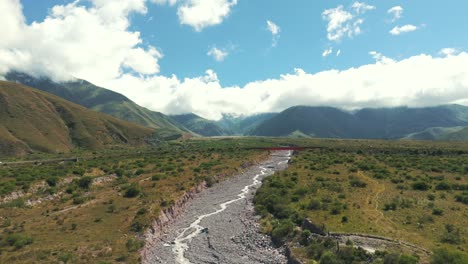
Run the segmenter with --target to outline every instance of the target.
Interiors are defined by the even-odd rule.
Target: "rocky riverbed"
[[[272,154],[270,158],[260,164],[247,168],[244,172],[199,193],[187,204],[184,212],[157,237],[157,241],[152,241],[150,248],[146,248],[142,255],[143,263],[239,263],[287,263],[283,249],[274,248],[269,237],[264,235],[259,232],[258,218],[254,213],[252,202],[253,197],[263,178],[272,175],[274,171],[286,169],[290,154],[290,151],[279,151]]]

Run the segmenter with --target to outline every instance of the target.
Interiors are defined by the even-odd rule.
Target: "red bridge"
[[[278,147],[259,147],[249,148],[252,149],[265,150],[272,151],[289,150],[296,151],[300,151],[308,149],[320,149],[323,147],[310,147],[292,146],[282,146]]]

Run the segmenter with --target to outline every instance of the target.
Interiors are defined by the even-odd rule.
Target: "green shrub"
[[[56,177],[50,177],[46,179],[46,183],[51,187],[55,187],[57,184],[58,178]]]
[[[436,249],[431,257],[430,263],[433,264],[467,264],[468,255],[462,252],[458,251],[441,248],[442,249]]]
[[[84,177],[79,178],[76,182],[79,187],[83,189],[89,189],[90,186],[93,180],[92,177],[88,176],[84,176]]]
[[[448,243],[451,244],[459,244],[463,241],[462,240],[460,233],[460,230],[455,228],[454,226],[450,224],[447,224],[446,223],[444,232],[442,236],[442,242]]]
[[[129,252],[135,252],[137,251],[144,246],[144,241],[133,239],[128,239],[126,243],[126,247]]]
[[[125,191],[123,196],[127,198],[133,198],[139,195],[141,191],[139,187],[136,185],[130,185]]]
[[[273,242],[277,245],[281,245],[292,235],[294,228],[294,224],[288,219],[280,221],[275,227],[274,225],[271,235]]]
[[[7,236],[6,240],[8,244],[9,245],[15,247],[15,249],[19,249],[24,247],[25,246],[33,243],[33,240],[29,235],[21,233],[15,233]]]
[[[430,189],[430,185],[425,182],[419,181],[412,184],[413,191],[414,190],[425,191]]]
[[[437,184],[435,188],[437,190],[449,190],[451,189],[451,185],[447,182],[441,182]]]

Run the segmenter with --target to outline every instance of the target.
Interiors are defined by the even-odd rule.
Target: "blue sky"
[[[160,61],[161,74],[168,75],[175,74],[180,77],[193,77],[201,75],[209,68],[216,72],[223,85],[244,85],[249,82],[261,79],[276,78],[281,74],[291,72],[296,68],[301,68],[308,72],[316,72],[328,69],[345,69],[373,62],[373,58],[368,54],[371,49],[394,58],[403,58],[422,53],[435,54],[445,46],[464,48],[468,43],[468,37],[466,33],[468,1],[451,1],[451,5],[433,1],[412,0],[404,1],[366,1],[377,8],[361,17],[365,19],[361,34],[350,38],[345,38],[338,42],[328,41],[326,29],[327,22],[322,17],[322,11],[341,5],[348,9],[356,1],[312,1],[308,0],[280,1],[263,0],[249,1],[240,0],[222,24],[206,28],[199,33],[189,26],[180,24],[177,16],[176,7],[150,3],[146,14],[135,14],[131,16],[132,30],[141,32],[144,43],[158,47],[166,57]],[[53,0],[23,0],[24,13],[28,21],[43,21],[52,6],[73,1]],[[388,33],[394,26],[412,24],[421,28],[417,31],[395,37]],[[224,61],[218,62],[206,55],[211,46],[228,50],[229,54]],[[271,20],[281,28],[280,36],[276,47],[271,47],[272,35],[267,29],[266,20]],[[393,6],[403,6],[403,17],[391,24],[392,15],[386,12]],[[322,57],[323,51],[331,46],[336,51],[341,49],[340,56]]]
[[[411,0],[403,1],[327,1],[207,0],[198,2],[194,0],[84,0],[75,2],[62,0],[8,0],[4,9],[20,10],[3,20],[4,24],[17,23],[24,36],[44,45],[39,48],[29,47],[15,39],[3,46],[4,69],[20,69],[62,79],[67,75],[83,78],[124,94],[146,107],[167,113],[193,112],[216,119],[223,113],[247,114],[282,110],[295,104],[330,105],[346,108],[356,108],[370,106],[421,105],[456,102],[465,103],[465,72],[453,69],[434,79],[432,83],[441,83],[440,87],[431,87],[419,80],[410,80],[417,88],[399,87],[400,94],[394,96],[385,79],[394,79],[405,73],[404,67],[418,67],[418,62],[433,68],[411,74],[412,78],[464,63],[468,38],[466,33],[468,1],[452,0],[448,5],[438,1]],[[25,62],[15,63],[6,60],[17,55],[19,50]],[[382,79],[366,80],[366,71],[373,72]],[[194,88],[199,93],[208,93],[205,97],[216,94],[216,100],[192,94]],[[352,88],[340,87],[350,81],[362,84]],[[453,75],[463,76],[453,88]],[[58,54],[53,50],[50,46],[63,50]],[[351,102],[343,103],[344,98],[354,98]],[[291,86],[290,91],[276,86]],[[24,15],[24,21],[17,20],[20,15]],[[334,79],[347,78],[337,83]],[[75,43],[68,43],[68,39],[74,39]],[[24,54],[34,58],[26,60]],[[371,88],[366,88],[368,83],[374,84]],[[307,94],[305,99],[297,93]],[[255,96],[257,100],[244,100]],[[211,55],[218,52],[218,59]],[[95,42],[95,47],[91,47],[90,42]],[[227,96],[233,100],[224,101]],[[182,14],[183,7],[187,12]]]

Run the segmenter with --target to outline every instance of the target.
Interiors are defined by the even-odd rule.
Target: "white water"
[[[176,256],[176,261],[181,264],[190,264],[192,263],[183,255],[188,248],[188,242],[193,238],[199,234],[204,228],[200,226],[200,222],[205,218],[218,214],[222,212],[231,204],[246,198],[250,188],[254,186],[259,185],[261,182],[258,177],[265,175],[267,170],[271,170],[261,166],[261,172],[253,178],[253,183],[244,187],[241,191],[237,196],[238,198],[228,201],[224,203],[220,204],[220,209],[214,212],[200,216],[179,234],[174,241],[173,251]],[[280,165],[288,162],[289,158],[288,160],[279,162],[278,165]],[[289,157],[292,153],[290,151],[287,156]],[[186,234],[190,229],[191,231],[190,233]]]

